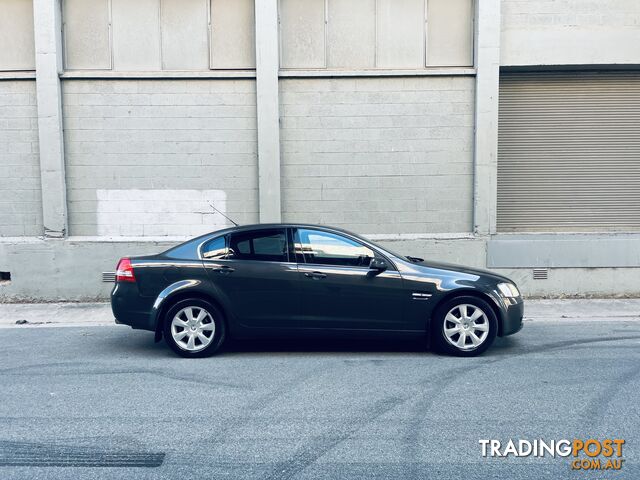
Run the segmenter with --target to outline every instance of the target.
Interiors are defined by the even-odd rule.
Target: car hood
[[[488,270],[454,264],[425,260],[418,262],[411,262],[411,265],[419,270],[426,271],[433,269],[441,270],[480,276],[488,279],[492,279],[498,282],[506,282],[513,283],[513,281],[507,277]]]

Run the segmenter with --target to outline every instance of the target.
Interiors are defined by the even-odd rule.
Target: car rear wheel
[[[178,355],[188,358],[197,358],[211,355],[219,349],[225,339],[225,325],[222,313],[211,303],[201,299],[186,299],[178,302],[169,309],[164,318],[164,337],[166,342]]]
[[[488,349],[495,339],[497,332],[497,319],[495,313],[488,303],[481,299],[470,296],[460,296],[449,300],[439,307],[432,319],[436,345],[440,351],[451,354],[466,357],[479,355]]]

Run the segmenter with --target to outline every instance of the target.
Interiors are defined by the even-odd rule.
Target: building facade
[[[406,254],[494,269],[513,277],[526,295],[640,295],[640,2],[626,0],[0,0],[0,300],[86,300],[107,298],[110,286],[101,282],[101,272],[113,270],[120,256],[156,252],[189,237],[228,225],[224,217],[213,212],[210,203],[240,224],[289,220],[345,227]]]

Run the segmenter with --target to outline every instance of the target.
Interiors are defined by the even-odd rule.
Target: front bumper
[[[514,334],[521,330],[523,326],[524,303],[521,297],[518,297],[514,299],[505,299],[504,302],[502,325],[500,336],[505,336]]]

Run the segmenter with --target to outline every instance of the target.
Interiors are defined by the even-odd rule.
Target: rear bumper
[[[147,299],[139,295],[136,284],[120,283],[116,283],[111,293],[111,306],[116,324],[122,324],[130,326],[135,329],[155,331],[155,326],[151,320],[150,312],[152,305],[152,299]]]
[[[509,300],[506,301],[503,317],[501,336],[513,335],[522,329],[523,325],[524,304],[522,298],[518,298],[513,300],[514,303],[509,303]]]

